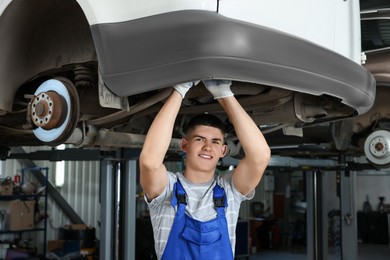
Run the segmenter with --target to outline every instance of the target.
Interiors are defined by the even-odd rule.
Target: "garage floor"
[[[358,260],[386,260],[390,259],[390,245],[381,245],[363,244],[359,244],[358,249]],[[267,260],[265,259],[274,260],[286,260],[284,259],[293,260],[307,260],[307,256],[303,253],[297,252],[291,253],[293,252],[279,251],[274,251],[268,250],[270,251],[264,251],[250,256],[248,260]],[[338,260],[339,258],[334,255],[330,255],[327,260]]]

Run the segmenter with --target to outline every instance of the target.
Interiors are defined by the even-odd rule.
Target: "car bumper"
[[[166,13],[121,23],[97,24],[91,27],[103,80],[109,89],[119,96],[127,96],[171,86],[178,83],[202,79],[217,78],[262,84],[314,95],[328,95],[339,98],[343,103],[353,108],[360,114],[369,110],[373,104],[375,96],[375,80],[366,69],[347,58],[320,46],[288,34],[269,28],[225,17],[214,12],[193,10]]]

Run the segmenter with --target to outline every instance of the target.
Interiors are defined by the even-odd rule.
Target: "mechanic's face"
[[[224,144],[223,134],[220,129],[214,127],[206,126],[197,126],[193,131],[189,133],[187,137],[182,139],[182,148],[186,153],[187,160],[186,165],[195,169],[203,171],[214,171],[219,159],[226,154],[227,148]]]

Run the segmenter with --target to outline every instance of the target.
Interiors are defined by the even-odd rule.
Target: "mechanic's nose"
[[[204,150],[210,151],[211,149],[211,143],[207,141],[206,141],[203,147]]]

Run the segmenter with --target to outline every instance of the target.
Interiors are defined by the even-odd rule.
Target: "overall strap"
[[[217,212],[218,216],[225,213],[224,209],[228,206],[228,204],[225,192],[223,187],[221,187],[217,182],[213,190],[213,192],[214,206]]]
[[[182,185],[179,180],[178,178],[177,181],[174,185],[173,191],[173,195],[171,201],[171,205],[174,207],[176,207],[179,202],[179,205],[183,205],[184,207],[188,204],[187,203],[186,193]]]

